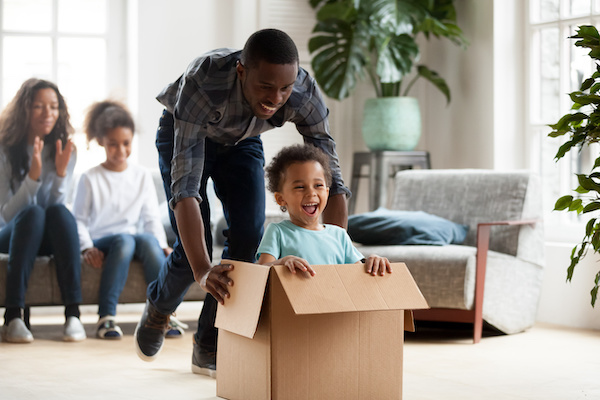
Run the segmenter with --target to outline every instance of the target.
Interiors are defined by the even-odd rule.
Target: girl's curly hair
[[[291,164],[311,161],[318,162],[323,168],[327,185],[331,187],[332,179],[332,175],[328,157],[321,149],[309,144],[298,144],[285,147],[274,157],[269,165],[265,170],[267,175],[268,185],[268,189],[273,193],[280,191],[282,182],[285,177],[285,173],[287,169]]]
[[[109,130],[121,127],[128,128],[133,132],[135,131],[135,125],[132,116],[124,104],[111,100],[105,100],[92,104],[88,109],[84,122],[83,128],[89,142],[95,139],[97,141],[105,136]]]

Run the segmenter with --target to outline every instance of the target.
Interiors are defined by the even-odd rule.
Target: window
[[[124,0],[0,0],[0,80],[2,87],[0,94],[0,104],[3,108],[14,96],[23,81],[32,77],[50,80],[56,83],[66,99],[73,125],[76,129],[75,142],[79,151],[77,168],[80,172],[102,161],[104,153],[93,147],[89,153],[82,157],[87,147],[81,128],[86,108],[92,103],[110,96],[123,100],[126,79],[124,53]]]
[[[560,145],[565,139],[547,137],[551,130],[547,125],[556,123],[560,117],[569,111],[572,103],[567,93],[578,90],[583,80],[590,76],[595,67],[584,50],[574,46],[574,39],[569,39],[575,32],[579,25],[585,24],[600,25],[600,0],[529,0],[529,31],[529,110],[527,118],[528,131],[535,144],[531,148],[536,150],[533,156],[541,172],[544,190],[544,208],[546,212],[545,219],[548,225],[573,225],[578,223],[578,218],[571,213],[553,212],[555,202],[560,196],[571,193],[577,186],[576,173],[589,170],[599,149],[585,149],[579,155],[576,151],[569,153],[556,164],[554,157]],[[561,233],[570,234],[568,228]],[[581,232],[577,231],[576,236],[580,236]]]

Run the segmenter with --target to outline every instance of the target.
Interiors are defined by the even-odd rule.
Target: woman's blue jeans
[[[81,279],[81,258],[79,248],[79,241],[75,219],[69,210],[63,204],[56,204],[45,209],[37,205],[30,205],[22,210],[6,225],[0,231],[0,252],[9,254],[6,287],[6,308],[25,308],[25,294],[27,290],[28,281],[37,255],[53,255],[56,267],[57,278],[61,293],[63,302],[66,306],[80,304],[82,300],[80,283]]]
[[[210,212],[206,192],[207,181],[210,176],[214,183],[216,196],[222,201],[224,214],[228,226],[222,258],[251,262],[255,261],[256,251],[262,237],[265,214],[264,154],[261,140],[258,136],[243,140],[235,146],[227,146],[205,139],[205,161],[200,186],[200,195],[203,200],[200,205],[204,225],[205,239],[209,254],[212,260],[212,240],[210,224]],[[177,233],[177,239],[169,256],[157,279],[149,285],[147,295],[150,302],[163,314],[171,314],[181,302],[188,288],[194,281],[193,274]],[[167,199],[171,200],[171,161],[173,153],[173,116],[165,110],[160,120],[156,141],[159,154],[159,164]],[[205,300],[198,324],[198,330],[195,336],[196,343],[200,345],[204,351],[216,351],[217,330],[214,326],[217,302],[209,293]],[[170,219],[174,232],[178,232],[173,211],[169,210]]]
[[[102,317],[108,315],[116,315],[116,310],[119,297],[122,292],[126,282],[131,261],[135,258],[142,263],[146,282],[149,283],[155,280],[165,260],[165,255],[156,238],[150,234],[140,234],[136,235],[126,234],[114,234],[93,241],[94,246],[104,253],[105,257],[103,262],[99,295],[99,305],[98,314]]]

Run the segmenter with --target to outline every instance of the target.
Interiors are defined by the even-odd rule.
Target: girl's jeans
[[[99,296],[99,307],[98,314],[102,317],[108,315],[116,315],[116,310],[119,297],[125,285],[131,262],[134,258],[142,262],[146,282],[149,283],[156,279],[165,259],[165,255],[156,238],[150,234],[140,234],[136,235],[126,234],[114,234],[93,241],[94,246],[104,253],[105,257],[103,262]]]

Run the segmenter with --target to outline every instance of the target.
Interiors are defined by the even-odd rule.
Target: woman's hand
[[[104,257],[104,253],[97,248],[93,247],[83,251],[83,257],[84,261],[90,265],[95,268],[101,268],[103,263]]]
[[[382,276],[386,273],[392,273],[392,269],[389,261],[387,258],[375,255],[371,255],[366,259],[365,264],[366,272],[374,276],[378,274]]]
[[[75,146],[69,138],[63,150],[62,142],[59,138],[56,142],[56,151],[55,162],[56,172],[59,177],[65,177],[67,173],[67,170],[71,155]]]
[[[44,144],[43,139],[42,141],[37,135],[34,140],[33,149],[32,159],[28,175],[32,180],[36,181],[40,179],[42,167],[42,151]]]
[[[166,257],[168,257],[173,251],[174,250],[170,247],[165,247],[167,248],[163,248],[163,252]]]

